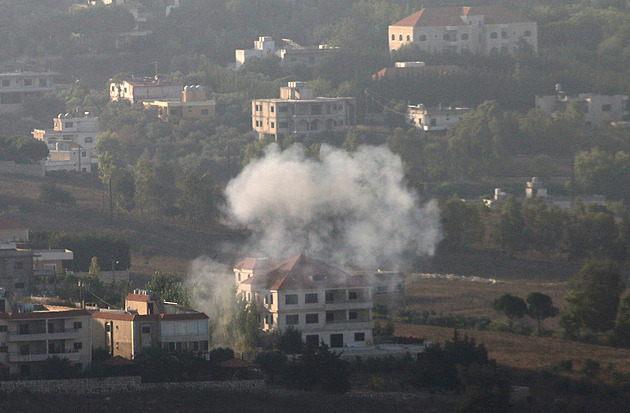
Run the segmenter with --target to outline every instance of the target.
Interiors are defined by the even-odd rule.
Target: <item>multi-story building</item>
[[[275,41],[269,36],[260,36],[258,40],[254,41],[254,49],[235,49],[235,68],[238,69],[248,60],[252,58],[263,58],[268,56],[275,55],[276,51]]]
[[[19,71],[12,73],[0,73],[0,114],[5,113],[13,113],[21,111],[24,103],[35,100],[42,97],[47,93],[54,91],[53,78],[58,73],[48,72],[25,72]]]
[[[51,357],[56,357],[69,360],[80,370],[85,370],[91,362],[91,351],[92,351],[90,314],[86,311],[63,307],[16,303],[11,294],[0,288],[0,363],[8,364],[11,374],[26,377],[38,376],[42,362]]]
[[[130,79],[125,79],[118,81],[114,81],[110,82],[110,101],[127,100],[132,103],[156,100],[157,99],[178,99],[181,93],[183,86],[180,82],[175,82],[157,78],[148,77],[140,78],[133,77]]]
[[[469,108],[449,107],[444,107],[440,106],[432,108],[427,108],[422,104],[416,105],[409,105],[406,118],[408,123],[412,124],[423,131],[444,131],[448,130],[459,121],[460,117],[471,111]]]
[[[542,111],[548,115],[553,116],[566,110],[570,104],[576,105],[579,110],[583,115],[585,124],[587,126],[599,127],[607,123],[625,120],[628,120],[630,116],[630,99],[628,95],[602,95],[587,93],[574,96],[569,96],[559,91],[556,95],[542,96],[535,96],[535,108]]]
[[[238,69],[248,60],[252,58],[263,58],[274,55],[279,56],[281,66],[286,68],[292,70],[299,66],[312,67],[320,63],[322,59],[334,52],[340,49],[337,47],[333,47],[323,44],[315,46],[302,46],[289,39],[283,39],[284,45],[282,48],[276,48],[276,42],[269,36],[261,36],[254,43],[254,49],[239,49],[235,50],[235,68]]]
[[[32,250],[28,249],[14,248],[9,247],[5,248],[0,248],[0,287],[7,291],[21,296],[30,294],[32,290],[34,282],[34,277],[33,262],[34,254]]]
[[[363,275],[351,275],[336,267],[300,254],[269,269],[264,270],[264,263],[259,270],[254,260],[245,265],[237,265],[234,270],[237,282],[237,292],[247,301],[256,305],[260,314],[260,326],[263,331],[283,330],[287,328],[294,328],[301,332],[303,338],[307,344],[317,345],[322,341],[332,348],[371,346],[373,325],[372,316],[373,303],[370,283]]]
[[[445,52],[489,54],[507,54],[512,55],[526,43],[533,52],[537,53],[537,23],[500,6],[474,6],[472,7],[445,7],[425,8],[389,26],[389,51],[395,51],[403,46],[412,45],[429,52]]]
[[[252,104],[252,128],[258,132],[260,137],[267,135],[273,135],[276,139],[285,134],[296,134],[302,136],[312,135],[324,132],[333,132],[342,131],[356,122],[356,99],[351,97],[315,97],[311,88],[305,82],[289,82],[287,87],[280,88],[280,99],[253,99]]]
[[[98,162],[95,150],[96,141],[98,133],[98,117],[90,117],[87,112],[84,117],[75,117],[69,114],[59,114],[58,118],[53,118],[53,130],[45,130],[35,129],[32,133],[33,137],[46,143],[50,152],[49,156],[45,162],[45,168],[46,172],[58,170],[63,170],[83,172],[91,172]]]
[[[383,310],[390,312],[405,306],[405,288],[404,286],[406,275],[400,272],[390,271],[383,271],[379,270],[373,274],[370,284],[372,287],[372,297],[375,309]]]
[[[161,119],[166,120],[195,119],[203,119],[212,117],[215,113],[216,102],[207,98],[203,86],[197,85],[188,85],[183,88],[180,100],[158,100],[151,102],[147,102],[144,104],[146,108],[156,107],[158,111],[158,115]]]
[[[112,356],[121,356],[128,359],[132,359],[144,349],[152,347],[159,347],[168,352],[192,352],[204,355],[208,352],[209,334],[208,317],[203,313],[184,308],[174,303],[167,303],[151,291],[137,290],[125,298],[125,310],[102,310],[93,314],[93,348],[103,348],[108,350]]]

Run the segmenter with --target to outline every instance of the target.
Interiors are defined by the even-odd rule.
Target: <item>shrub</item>
[[[63,190],[58,187],[54,184],[49,184],[45,183],[40,186],[40,193],[39,197],[40,201],[47,203],[56,204],[75,205],[76,201],[74,197],[71,192]]]

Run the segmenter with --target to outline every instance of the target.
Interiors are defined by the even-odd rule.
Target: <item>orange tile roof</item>
[[[244,259],[235,265],[233,269],[240,270],[252,271],[255,269],[259,270],[269,268],[268,262],[267,258],[253,258],[249,257]]]
[[[485,18],[485,24],[502,24],[518,22],[529,22],[532,21],[515,12],[499,6],[475,6],[473,7],[441,7],[425,8],[391,25],[401,27],[419,27],[423,26],[427,27],[440,26],[455,26],[466,25],[461,17],[464,16],[476,16],[483,15]]]
[[[63,318],[67,317],[90,316],[90,313],[85,310],[80,309],[78,310],[56,311],[50,311],[19,313],[11,313],[9,317],[10,320],[37,319]]]
[[[129,294],[126,298],[125,300],[128,301],[134,301],[147,302],[150,300],[150,296],[149,295],[141,294]]]

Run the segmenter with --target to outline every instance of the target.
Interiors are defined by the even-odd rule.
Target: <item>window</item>
[[[602,110],[603,112],[607,112],[611,111],[612,107],[611,104],[603,104],[602,106]]]
[[[348,296],[350,300],[354,300],[358,299],[358,293],[355,291],[350,291],[348,295]]]
[[[378,286],[376,290],[376,293],[379,294],[383,294],[387,293],[387,286]]]
[[[298,298],[297,294],[287,294],[285,297],[285,304],[288,305],[293,305],[298,304]]]
[[[365,341],[365,333],[355,333],[354,336],[354,341],[357,342],[361,342]]]
[[[401,33],[399,36],[399,41],[403,41],[403,36]]]
[[[86,151],[82,151],[81,153],[81,157],[86,157],[87,155]]]
[[[467,40],[469,39],[469,35],[465,33],[461,35],[461,40]]]
[[[74,322],[73,325],[73,329],[77,330],[82,328],[82,322]]]
[[[209,345],[208,341],[204,341],[202,342],[203,344],[203,351],[208,351]]]
[[[150,334],[151,332],[151,326],[142,326],[141,330],[142,334]]]
[[[84,143],[93,143],[93,138],[91,137],[87,137],[84,139]]]
[[[292,314],[294,315],[286,315],[286,324],[289,325],[295,325],[299,323],[299,316],[296,314]]]
[[[491,32],[490,34],[490,38],[493,39],[497,39],[498,37],[498,33],[496,32]]]
[[[272,305],[273,305],[273,294],[270,294],[269,299],[269,304]]]
[[[15,289],[24,289],[24,283],[22,282],[17,282],[19,283],[15,283],[14,286]]]
[[[420,35],[418,39],[419,41],[423,42],[427,40],[427,36],[425,35]]]
[[[391,40],[394,41],[395,41],[395,34],[392,34],[391,36]],[[3,86],[5,86],[4,83],[6,81],[3,81]]]
[[[32,83],[32,79],[24,79],[23,83],[25,87],[26,86],[32,86],[33,82]]]
[[[84,347],[82,347],[82,342],[75,342],[74,345],[74,350],[80,350]]]
[[[307,324],[311,324],[318,323],[319,321],[318,317],[318,313],[313,313],[315,314],[306,314],[306,322]]]
[[[194,352],[198,352],[199,350],[199,343],[198,341],[194,341],[193,344],[193,350]]]
[[[20,355],[29,355],[30,353],[30,349],[28,344],[24,345],[21,345],[20,348]]]
[[[331,290],[325,292],[325,301],[328,302],[333,302],[334,300],[334,295],[333,291],[329,291]]]
[[[410,35],[407,35],[406,38],[407,41],[410,41]]]
[[[326,322],[329,323],[335,322],[334,321],[334,313],[332,312],[327,312],[326,315]]]
[[[275,123],[273,122],[272,121],[270,127],[271,125],[271,129],[274,129],[275,127]]]
[[[270,107],[270,112],[273,113],[275,112],[275,107],[273,106]]]
[[[531,31],[529,30],[525,30],[523,34],[524,37],[531,37]]]
[[[317,303],[318,301],[318,294],[316,293],[307,293],[305,296],[305,303],[309,304],[310,303]]]
[[[9,87],[10,85],[10,80],[6,79],[5,79],[3,80],[2,81],[2,87]]]
[[[0,325],[0,332],[7,332],[8,330],[8,326],[6,325]]]
[[[106,332],[110,332],[111,330],[111,324],[109,323],[108,322],[105,326],[105,330]]]
[[[48,83],[46,79],[39,79],[39,87],[47,87]]]
[[[506,31],[502,31],[501,34],[501,38],[503,39],[507,39],[508,37],[508,35]]]
[[[0,353],[6,353],[8,352],[8,348],[7,344],[0,344]]]
[[[333,348],[340,348],[344,346],[343,339],[343,334],[331,334],[330,337],[330,347]]]
[[[358,313],[355,311],[350,311],[349,314],[348,318],[351,320],[357,320],[358,318]]]
[[[14,263],[14,269],[22,269],[24,268],[23,263],[24,262],[19,261]]]
[[[65,122],[64,127],[65,128],[72,128],[73,126],[73,122]]]
[[[278,112],[280,113],[284,113],[288,112],[288,107],[286,106],[278,106]]]
[[[201,112],[202,115],[207,115],[209,114],[209,110],[207,109],[202,109]]]

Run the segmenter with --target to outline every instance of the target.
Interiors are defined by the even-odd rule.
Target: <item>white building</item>
[[[525,41],[536,54],[537,51],[537,23],[530,20],[514,12],[499,6],[474,6],[472,7],[443,7],[425,8],[389,26],[389,45],[390,51],[395,51],[404,46],[413,45],[427,52],[453,52],[462,53],[466,52],[484,54],[513,54]]]
[[[276,48],[275,43],[270,36],[260,36],[257,41],[254,41],[254,49],[235,49],[235,68],[238,69],[249,59],[254,58],[263,58],[272,55],[276,53]]]
[[[565,110],[569,104],[575,104],[583,115],[585,124],[587,126],[599,127],[607,123],[627,120],[630,115],[629,95],[601,95],[588,93],[580,94],[576,96],[569,96],[560,91],[556,95],[544,96],[535,96],[535,108],[542,111],[548,115],[553,116]]]
[[[127,100],[132,103],[156,100],[170,99],[177,100],[180,96],[184,85],[180,82],[175,82],[151,77],[137,78],[133,77],[130,79],[125,79],[118,81],[112,81],[109,88],[111,101]]]
[[[95,147],[98,134],[98,117],[90,117],[86,112],[85,117],[74,117],[68,114],[61,114],[53,120],[53,130],[43,130],[35,129],[32,133],[33,137],[46,143],[50,152],[49,156],[45,163],[46,172],[58,170],[63,170],[83,172],[91,172],[98,162]]]
[[[336,267],[300,254],[269,269],[262,262],[257,269],[256,260],[247,259],[236,265],[234,269],[237,285],[237,291],[246,301],[256,304],[259,310],[261,329],[265,331],[282,330],[289,328],[294,328],[301,332],[306,344],[317,345],[322,341],[332,348],[371,346],[373,341],[372,332],[373,327],[372,314],[373,303],[370,283],[361,275],[351,275]]]
[[[323,44],[315,46],[302,46],[289,39],[282,39],[285,45],[281,48],[276,48],[276,42],[269,36],[261,36],[254,43],[254,49],[235,49],[235,68],[238,69],[249,59],[254,58],[262,58],[274,55],[278,56],[281,61],[281,66],[285,67],[291,70],[299,66],[312,67],[318,64],[323,58],[340,49],[337,47],[333,47]]]
[[[38,376],[42,362],[51,357],[56,357],[68,360],[81,371],[85,370],[91,362],[92,341],[90,314],[85,310],[63,307],[16,303],[13,299],[11,294],[0,288],[0,366],[3,364],[9,367],[10,374],[25,377],[33,377]]]
[[[441,107],[426,108],[422,103],[418,105],[409,105],[406,118],[407,122],[424,131],[446,131],[453,127],[463,115],[471,111],[469,108],[450,107]]]
[[[53,78],[58,73],[48,72],[26,72],[18,71],[13,73],[0,73],[0,114],[5,113],[13,113],[21,111],[24,103],[35,100],[42,97],[47,93],[54,91]]]
[[[304,136],[327,132],[333,132],[344,131],[347,127],[356,124],[356,99],[352,97],[315,97],[311,88],[305,82],[289,82],[287,87],[280,88],[280,99],[253,99],[252,104],[252,128],[258,132],[260,137],[267,135],[273,135],[276,139],[285,134],[296,134],[300,136]]]

